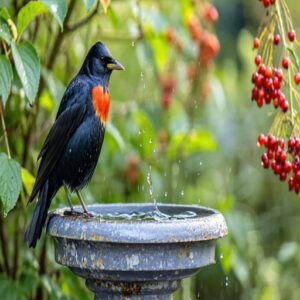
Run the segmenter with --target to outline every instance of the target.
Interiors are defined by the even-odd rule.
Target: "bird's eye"
[[[103,56],[100,57],[101,62],[105,63],[103,62],[105,62],[105,57]]]

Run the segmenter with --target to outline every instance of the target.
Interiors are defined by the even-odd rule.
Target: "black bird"
[[[72,214],[74,211],[70,196],[68,189],[76,192],[82,206],[84,213],[88,213],[82,197],[80,191],[90,180],[94,172],[100,153],[104,137],[106,124],[109,112],[110,100],[108,85],[112,70],[124,70],[124,68],[119,62],[114,59],[109,51],[103,43],[97,42],[90,50],[79,72],[70,83],[65,92],[61,101],[55,121],[46,139],[38,157],[41,160],[33,190],[29,198],[28,203],[32,202],[38,194],[38,199],[31,222],[25,233],[25,239],[29,247],[35,247],[46,221],[47,214],[51,201],[61,187],[64,185]]]

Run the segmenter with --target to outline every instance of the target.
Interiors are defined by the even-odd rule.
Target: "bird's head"
[[[84,73],[84,74],[98,78],[105,81],[104,83],[108,83],[112,70],[123,70],[125,69],[118,61],[114,59],[109,51],[105,45],[101,42],[97,42],[97,43],[93,45],[88,54],[81,68],[80,73]]]

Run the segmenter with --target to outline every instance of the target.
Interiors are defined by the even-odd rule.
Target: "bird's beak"
[[[124,66],[116,60],[111,61],[113,62],[107,64],[106,67],[110,70],[125,70]]]

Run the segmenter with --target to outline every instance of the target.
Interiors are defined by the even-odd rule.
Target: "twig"
[[[15,221],[14,240],[13,244],[14,246],[13,262],[12,271],[12,278],[15,279],[16,279],[17,272],[18,268],[19,256],[19,213],[17,210],[16,215]],[[18,201],[19,203],[19,198]]]
[[[8,276],[9,274],[10,276],[10,270],[8,256],[8,243],[6,235],[4,230],[3,219],[2,215],[0,213],[0,234],[1,248],[3,256],[4,265]]]
[[[39,260],[39,266],[40,266],[39,270],[39,274],[40,276],[46,273],[46,252],[47,248],[46,245],[47,239],[45,236],[43,243],[43,244],[40,255]],[[35,298],[37,300],[43,299],[43,290],[41,285],[38,286]]]
[[[7,151],[8,158],[11,159],[10,147],[9,146],[7,130],[5,123],[4,114],[4,110],[3,105],[1,99],[0,101],[0,114],[1,122],[3,130],[4,137]]]
[[[69,24],[67,22],[64,29],[66,34],[74,31],[88,23],[97,13],[99,4],[99,0],[97,3],[97,4],[93,10],[90,14],[79,21],[73,24]]]

